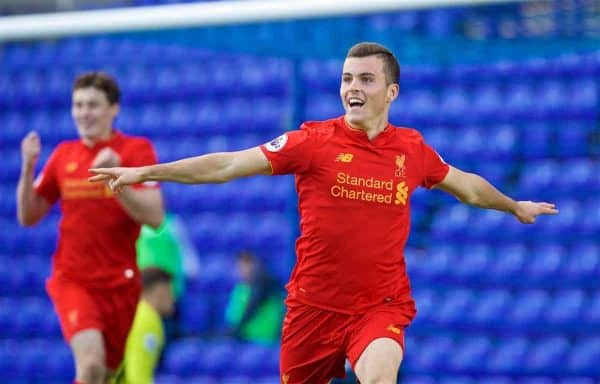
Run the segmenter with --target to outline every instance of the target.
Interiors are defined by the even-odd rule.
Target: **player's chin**
[[[346,120],[349,124],[354,125],[359,125],[363,123],[364,121],[364,117],[354,112],[350,113],[346,113]]]

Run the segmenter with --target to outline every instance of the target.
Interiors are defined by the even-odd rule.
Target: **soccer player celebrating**
[[[46,215],[52,205],[59,200],[62,214],[59,230],[58,246],[53,259],[52,275],[47,282],[47,290],[60,320],[62,331],[74,354],[76,369],[76,383],[95,384],[104,383],[109,373],[117,369],[123,357],[125,343],[142,289],[136,261],[135,243],[142,223],[158,227],[163,219],[162,196],[155,181],[124,188],[117,197],[106,185],[87,181],[89,167],[138,166],[156,164],[156,155],[150,142],[143,138],[127,136],[113,128],[113,122],[119,110],[120,90],[115,80],[107,74],[94,72],[82,75],[75,80],[72,95],[72,114],[80,139],[60,143],[53,152],[38,178],[34,181],[35,167],[41,151],[40,137],[34,131],[27,134],[21,143],[22,165],[17,191],[17,213],[19,222],[27,227],[33,225]]]
[[[289,132],[264,145],[236,152],[210,154],[147,167],[95,169],[93,180],[109,180],[110,187],[117,192],[129,185],[147,181],[172,181],[184,183],[220,183],[241,177],[259,174],[295,174],[299,203],[301,234],[296,244],[297,261],[288,284],[287,311],[283,325],[280,368],[283,383],[322,384],[344,375],[344,362],[347,357],[361,383],[395,383],[404,352],[404,331],[416,313],[405,268],[403,250],[409,234],[410,196],[417,187],[438,188],[453,195],[466,204],[510,213],[523,223],[533,223],[538,215],[558,213],[555,206],[546,202],[515,201],[501,193],[483,178],[448,165],[424,140],[416,130],[392,126],[388,121],[390,104],[398,97],[400,72],[397,60],[387,48],[375,43],[360,43],[350,49],[345,60],[341,77],[340,94],[345,111],[345,116],[325,121],[304,123],[299,130]]]

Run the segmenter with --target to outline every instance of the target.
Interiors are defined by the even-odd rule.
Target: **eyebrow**
[[[375,76],[375,74],[370,72],[365,72],[361,73],[356,75],[357,76]],[[344,76],[351,76],[354,74],[347,72],[345,72],[341,75]]]

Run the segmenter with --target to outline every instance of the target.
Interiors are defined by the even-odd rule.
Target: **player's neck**
[[[380,117],[365,121],[358,124],[353,124],[346,119],[346,123],[348,127],[365,132],[369,140],[372,140],[385,130],[388,124],[388,119],[384,116],[380,116]]]
[[[83,137],[81,138],[83,143],[88,147],[92,148],[93,147],[97,144],[105,142],[111,139],[115,133],[114,129],[110,128],[112,129],[106,131],[100,135],[93,137]]]

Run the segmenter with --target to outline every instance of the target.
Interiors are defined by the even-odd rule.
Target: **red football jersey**
[[[294,174],[299,203],[301,234],[296,243],[297,262],[287,286],[289,298],[317,307],[349,314],[363,313],[371,307],[385,302],[412,300],[403,252],[410,228],[410,195],[419,186],[429,188],[443,180],[450,168],[432,148],[427,145],[416,130],[388,125],[384,131],[371,141],[363,131],[349,128],[342,117],[328,121],[303,123],[301,130],[289,132],[260,147],[272,165],[273,174]]]
[[[65,141],[57,146],[35,183],[37,193],[52,204],[59,200],[62,216],[59,226],[59,236],[57,248],[53,260],[53,275],[67,278],[92,288],[105,288],[118,286],[133,278],[139,278],[136,263],[136,252],[135,245],[141,226],[126,213],[109,188],[103,183],[92,183],[87,180],[92,161],[101,149],[109,147],[119,154],[122,166],[138,166],[154,164],[158,161],[155,152],[150,142],[144,138],[128,136],[116,131],[111,138],[90,148],[80,140]],[[158,188],[156,183],[136,186],[136,188]]]

